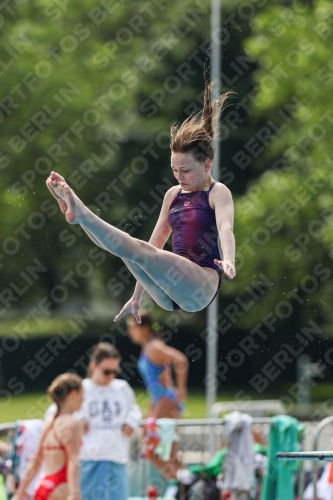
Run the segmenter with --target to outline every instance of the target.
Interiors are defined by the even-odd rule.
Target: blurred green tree
[[[50,170],[56,170],[66,177],[81,198],[105,219],[141,238],[148,239],[156,220],[163,193],[174,181],[170,173],[168,136],[170,123],[184,118],[202,106],[203,72],[209,69],[209,4],[200,0],[192,0],[171,4],[159,1],[147,2],[102,1],[98,3],[61,1],[51,4],[45,0],[29,3],[22,0],[4,11],[0,19],[2,55],[0,71],[2,142],[0,159],[2,196],[0,201],[3,215],[1,228],[2,244],[0,259],[2,277],[1,314],[10,317],[29,312],[38,299],[50,301],[53,307],[72,307],[73,299],[86,303],[94,298],[98,302],[124,301],[133,288],[120,261],[97,250],[79,228],[67,225],[45,187],[45,180]],[[231,86],[241,95],[250,90],[250,74],[256,63],[241,50],[242,39],[250,30],[250,17],[234,11],[240,3],[228,2],[225,8],[225,30],[228,36],[225,40],[224,65],[224,91]],[[242,130],[225,127],[223,131],[223,175],[237,193],[244,189],[246,180],[236,165],[227,167],[228,161],[253,131],[246,128],[246,113]],[[241,71],[233,65],[235,59],[246,60]]]
[[[29,313],[38,301],[50,301],[52,307],[71,311],[80,304],[111,305],[115,309],[131,294],[134,282],[128,276],[120,261],[96,248],[79,228],[67,225],[45,187],[45,179],[52,169],[64,175],[82,199],[102,217],[140,238],[148,239],[156,220],[163,193],[174,182],[169,167],[168,135],[170,124],[201,108],[204,70],[209,70],[209,3],[199,0],[187,0],[172,4],[159,1],[129,3],[122,0],[102,0],[98,3],[61,0],[51,4],[45,0],[38,0],[33,3],[22,0],[2,11],[0,19],[2,54],[0,72],[2,141],[0,159],[2,196],[0,201],[2,212],[0,261],[2,277],[1,307],[0,314],[9,317]],[[266,209],[277,206],[273,196],[261,187],[264,171],[280,158],[283,134],[276,134],[269,147],[244,159],[244,144],[251,150],[253,138],[272,118],[272,112],[284,123],[280,111],[291,106],[298,113],[297,95],[287,87],[284,93],[257,89],[261,78],[252,79],[252,72],[260,67],[258,75],[268,74],[265,32],[272,44],[269,62],[279,58],[281,43],[276,23],[284,3],[276,0],[274,8],[259,0],[250,5],[229,0],[223,3],[223,90],[234,89],[237,94],[234,104],[227,108],[221,130],[222,153],[221,178],[235,194],[243,194],[250,179],[261,178],[236,205],[236,233],[238,242],[245,241],[258,226],[255,218],[256,196],[269,198]],[[226,301],[234,299],[254,278],[257,259],[252,259],[233,283],[222,292]],[[281,24],[292,33],[286,45],[297,42],[296,23],[298,19],[310,19],[312,12],[298,4]],[[294,116],[286,134],[298,135]],[[258,316],[248,314],[242,322],[249,326]],[[268,229],[273,233],[278,224],[273,219]],[[270,265],[280,269],[277,259],[269,259]],[[267,259],[267,245],[254,252],[262,251]],[[245,49],[242,45],[244,37],[250,37]],[[268,34],[266,24],[275,23]],[[292,223],[298,232],[296,217]]]
[[[246,193],[237,199],[235,219],[236,239],[238,243],[238,276],[225,290],[225,294],[249,298],[248,288],[257,289],[257,299],[253,291],[252,301],[256,302],[251,314],[244,314],[237,324],[252,328],[265,317],[278,319],[282,326],[293,317],[295,329],[308,324],[311,320],[320,325],[323,335],[332,335],[330,324],[332,318],[330,298],[332,294],[333,228],[332,166],[333,162],[333,150],[330,136],[333,129],[333,96],[330,90],[333,79],[332,36],[333,7],[330,2],[320,0],[310,9],[305,6],[296,10],[288,7],[270,6],[254,18],[252,36],[245,41],[245,49],[258,60],[258,68],[253,77],[257,91],[251,107],[253,125],[261,121],[262,127],[255,130],[252,137],[239,151],[237,161],[244,170],[254,159],[254,167],[260,175],[250,184]]]

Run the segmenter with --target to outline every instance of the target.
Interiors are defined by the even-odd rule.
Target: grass
[[[7,398],[0,398],[0,423],[12,422],[18,419],[22,419],[43,418],[44,412],[48,408],[50,401],[47,395],[42,393],[31,393]],[[196,390],[191,389],[186,401],[186,406],[183,415],[184,418],[204,418],[206,415],[206,403],[204,391]],[[333,385],[324,383],[312,388],[311,395],[312,401],[316,403],[320,401],[331,400],[331,395],[333,395]],[[145,390],[141,389],[135,389],[136,400],[144,414],[149,406],[149,401]],[[230,400],[234,400],[235,396],[235,392],[224,392],[218,394],[217,401]],[[250,395],[255,399],[279,399],[279,393],[269,394],[265,393],[262,398],[257,394]],[[280,391],[280,395],[285,393]]]
[[[34,338],[39,336],[46,337],[50,337],[56,335],[59,330],[69,335],[75,333],[67,320],[63,318],[54,318],[51,320],[38,322],[31,320],[26,320],[22,317],[22,325],[20,325],[20,318],[7,321],[2,321],[0,325],[0,337],[9,336],[13,335],[14,339],[18,339]]]
[[[329,399],[332,400],[333,396],[333,385],[329,383],[321,383],[316,386],[310,389],[311,397],[313,401],[324,401]]]
[[[0,423],[12,422],[18,419],[22,419],[43,418],[44,413],[50,403],[48,396],[42,393],[31,393],[12,397],[11,399],[0,399]],[[183,414],[183,418],[204,418],[206,415],[206,404],[204,392],[200,391],[191,391],[191,394],[187,398],[185,410]],[[149,401],[145,390],[135,389],[136,401],[144,413],[148,409]],[[219,396],[218,400],[229,399],[226,394]],[[230,399],[233,399],[231,395]]]
[[[0,423],[11,422],[21,418],[22,420],[35,418],[43,418],[43,415],[50,403],[49,398],[44,394],[24,394],[19,396],[15,396],[10,399],[6,398],[0,399]]]

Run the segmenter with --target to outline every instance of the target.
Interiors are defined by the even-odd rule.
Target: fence
[[[225,422],[223,418],[210,419],[182,419],[176,422],[180,438],[179,447],[181,460],[185,464],[193,463],[200,464],[206,463],[217,450],[221,449],[223,442],[223,426]],[[149,461],[140,459],[140,430],[132,437],[132,443],[128,468],[130,487],[130,496],[144,496],[147,484],[151,482],[157,485],[159,490],[162,491],[166,488],[166,481],[156,470],[151,467]],[[259,426],[263,435],[267,436],[271,422],[271,418],[263,417],[253,417],[253,425]],[[14,423],[0,424],[0,435],[5,434],[14,429]]]
[[[194,463],[199,464],[203,464],[207,462],[215,452],[222,448],[223,444],[223,426],[225,422],[223,418],[219,419],[182,419],[177,422],[177,427],[179,431],[180,440],[179,447],[179,453],[181,460],[184,464]],[[149,475],[151,468],[148,460],[138,460],[137,466],[140,471],[140,478],[137,491],[143,494],[146,486],[149,481],[153,482],[158,485],[160,490],[163,490],[165,483],[159,474],[155,471],[154,475]],[[253,425],[267,426],[263,434],[267,435],[271,422],[271,418],[261,417],[253,418]],[[138,483],[133,478],[133,472],[135,460],[132,459],[129,465],[130,479],[132,475],[132,485]]]
[[[206,463],[213,453],[222,447],[223,441],[223,426],[225,422],[223,418],[211,418],[209,419],[184,419],[177,421],[177,427],[179,430],[180,439],[179,448],[181,457],[184,464],[193,463],[197,463],[202,464]],[[150,466],[148,461],[140,459],[139,454],[140,432],[138,431],[132,439],[132,443],[129,466],[129,474],[131,486],[130,495],[144,495],[147,483],[152,480],[155,484],[159,484],[161,491],[165,485],[161,476],[155,471],[153,476],[149,475]],[[324,428],[333,423],[333,417],[327,417],[318,423],[313,433],[312,442],[313,452],[305,452],[297,454],[298,456],[307,455],[309,460],[314,458],[327,460],[327,458],[333,457],[333,452],[318,452],[317,450],[319,437]],[[272,421],[271,417],[253,417],[253,425],[259,426],[264,436],[268,435],[269,427]],[[15,428],[15,423],[5,423],[0,425],[0,436],[6,435]],[[316,488],[317,476],[317,463],[314,462],[312,475],[314,486],[314,495],[313,500],[317,500],[317,492]],[[299,498],[302,500],[303,496],[303,468],[301,468],[301,477],[299,483]]]

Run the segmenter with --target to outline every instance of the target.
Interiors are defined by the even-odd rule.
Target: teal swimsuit
[[[155,406],[161,398],[165,398],[169,399],[174,402],[177,402],[177,395],[175,387],[167,387],[162,384],[159,378],[161,374],[169,365],[158,365],[151,362],[146,354],[142,353],[138,360],[138,369],[142,377],[147,390],[149,396],[153,405]],[[183,404],[178,402],[178,407],[179,411],[183,411]]]

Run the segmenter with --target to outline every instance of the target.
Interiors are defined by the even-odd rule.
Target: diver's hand
[[[233,279],[236,276],[235,265],[232,261],[228,260],[223,260],[223,261],[215,259],[214,258],[214,263],[220,267],[229,279]]]
[[[116,322],[123,318],[126,314],[131,313],[133,314],[137,322],[137,323],[141,324],[141,318],[138,311],[139,311],[139,305],[140,307],[139,301],[138,301],[132,297],[123,307],[116,317],[115,315],[114,322]]]

